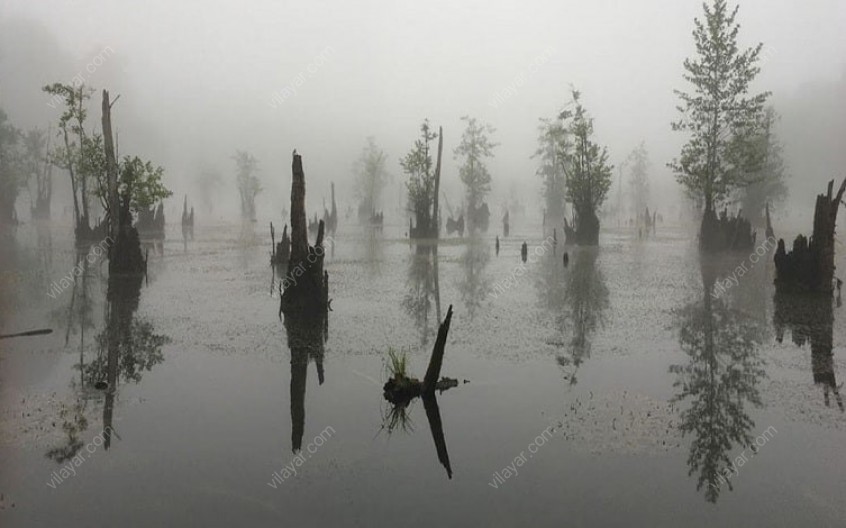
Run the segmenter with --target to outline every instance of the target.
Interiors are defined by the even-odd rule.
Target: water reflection
[[[94,278],[85,248],[79,248],[76,261],[82,272],[72,287],[67,315],[66,345],[70,343],[70,335],[79,336],[78,381],[72,380],[71,387],[74,393],[74,404],[61,407],[62,432],[67,436],[64,444],[49,450],[46,456],[60,463],[74,457],[82,446],[80,435],[88,428],[89,422],[86,413],[89,401],[103,399],[102,415],[104,447],[109,450],[113,428],[113,417],[117,390],[121,382],[139,383],[144,373],[163,361],[162,347],[171,339],[156,333],[153,324],[135,316],[139,303],[140,291],[144,276],[140,275],[110,277],[107,284],[104,327],[95,338],[97,356],[86,364],[86,332],[96,327],[93,318],[95,299],[90,290]]]
[[[435,310],[435,325],[440,321],[441,315],[439,287],[437,244],[419,243],[413,243],[414,253],[410,254],[408,273],[406,284],[407,290],[402,302],[402,306],[406,312],[414,321],[415,325],[420,333],[422,346],[427,344],[430,336],[434,333],[434,327],[430,322],[433,302]]]
[[[65,439],[63,444],[47,451],[46,456],[58,463],[62,463],[74,457],[84,444],[79,437],[89,426],[86,414],[89,400],[94,399],[92,394],[93,386],[86,383],[85,373],[87,366],[85,362],[86,340],[86,331],[94,330],[94,298],[91,293],[91,284],[94,279],[92,268],[87,258],[88,246],[76,247],[74,269],[81,270],[79,276],[71,284],[70,300],[67,309],[57,308],[52,312],[51,319],[58,324],[63,318],[66,322],[65,335],[65,347],[69,346],[71,337],[78,337],[79,358],[76,367],[79,373],[79,380],[72,378],[71,385],[74,401],[68,405],[63,404],[59,414]]]
[[[482,301],[486,298],[490,291],[490,280],[485,274],[485,269],[490,260],[490,247],[480,238],[476,236],[469,239],[461,259],[463,274],[458,284],[458,289],[471,319],[475,317],[476,312],[481,306]]]
[[[687,364],[671,365],[669,371],[677,376],[674,386],[678,391],[671,402],[682,404],[679,429],[684,436],[691,435],[692,439],[688,459],[689,475],[698,472],[697,490],[705,489],[705,499],[710,502],[716,502],[724,485],[732,489],[731,479],[722,478],[731,472],[733,454],[751,445],[754,422],[746,412],[746,405],[760,406],[759,380],[765,375],[758,348],[762,341],[763,329],[755,319],[730,306],[723,296],[712,297],[717,276],[717,264],[712,262],[702,262],[701,270],[703,289],[702,298],[691,303],[677,312],[675,323],[678,329],[680,346],[689,359]]]
[[[305,398],[307,382],[307,371],[309,362],[314,361],[320,386],[324,381],[323,361],[325,350],[325,343],[328,338],[328,317],[325,311],[307,314],[289,314],[284,316],[284,325],[286,330],[288,345],[291,354],[290,369],[291,374],[290,385],[291,443],[293,452],[298,452],[301,448],[305,425]]]
[[[383,239],[381,235],[381,230],[371,226],[364,226],[366,242],[364,245],[365,254],[364,259],[367,268],[373,277],[381,276],[382,272],[381,264],[384,258],[384,254]],[[332,248],[334,252],[335,244],[332,244]]]
[[[584,360],[590,357],[592,338],[598,328],[605,324],[605,312],[609,305],[609,293],[603,274],[598,265],[599,248],[574,248],[570,265],[565,268],[562,259],[557,255],[548,253],[540,259],[541,273],[536,284],[541,305],[553,315],[555,328],[559,338],[552,343],[562,350],[557,357],[558,364],[564,369],[571,384],[577,384],[577,371]],[[566,335],[572,336],[565,342]]]
[[[824,405],[830,408],[832,394],[840,411],[844,413],[844,403],[837,384],[834,367],[833,342],[833,327],[834,319],[832,299],[826,296],[795,295],[776,293],[774,297],[775,309],[774,307],[773,321],[777,342],[782,343],[786,329],[790,329],[793,342],[801,348],[806,342],[810,342],[811,354],[811,367],[813,383],[822,387]]]
[[[103,415],[103,428],[105,436],[105,448],[109,448],[111,436],[113,411],[116,392],[120,381],[138,383],[144,374],[163,361],[162,347],[171,341],[167,336],[156,334],[154,326],[148,321],[135,317],[139,302],[141,285],[144,277],[139,275],[109,277],[107,300],[107,327],[98,336],[100,354],[89,366],[87,378],[96,385],[105,386],[106,394]]]
[[[439,462],[443,465],[450,480],[452,476],[452,471],[446,444],[437,398],[435,394],[422,397],[430,429],[436,449]]]

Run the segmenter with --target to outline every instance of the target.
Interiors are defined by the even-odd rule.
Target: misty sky
[[[0,0],[0,104],[20,126],[45,126],[59,116],[39,87],[49,82],[68,82],[81,71],[90,85],[122,95],[114,110],[122,152],[138,153],[167,167],[169,185],[178,192],[187,190],[199,166],[216,166],[228,177],[235,171],[230,157],[236,149],[251,150],[259,159],[267,192],[262,200],[278,200],[290,177],[290,152],[295,147],[304,157],[312,204],[328,194],[326,181],[337,180],[343,199],[349,196],[351,167],[367,137],[372,134],[389,155],[389,170],[402,179],[397,159],[411,147],[424,116],[445,129],[445,187],[456,192],[460,190],[453,152],[461,133],[460,116],[468,114],[496,126],[497,156],[491,167],[496,205],[516,180],[527,198],[535,199],[539,183],[533,159],[538,117],[554,115],[567,101],[570,83],[581,90],[600,142],[608,146],[613,163],[620,161],[643,139],[651,154],[653,187],[669,196],[678,196],[666,165],[685,139],[669,129],[676,115],[673,88],[683,88],[682,62],[693,50],[692,19],[701,15],[701,2],[680,0],[507,2],[476,1],[448,2],[200,1]],[[755,88],[774,91],[773,103],[791,102],[816,83],[846,86],[846,3],[842,0],[781,1],[743,0],[739,16],[742,44],[765,43],[763,71]],[[842,97],[838,107],[819,110],[835,127],[846,118]],[[85,67],[108,47],[110,56],[90,74]],[[782,133],[785,144],[806,134],[795,128]],[[831,178],[834,174],[812,174],[813,181]],[[821,168],[792,167],[793,171],[807,173]]]

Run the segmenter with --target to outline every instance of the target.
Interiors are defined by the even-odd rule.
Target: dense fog
[[[669,0],[634,2],[394,2],[390,3],[272,2],[149,1],[141,5],[102,1],[42,1],[4,0],[0,5],[0,105],[19,129],[55,127],[61,109],[40,87],[52,82],[78,82],[121,96],[113,111],[120,154],[130,151],[165,167],[165,184],[175,192],[166,209],[177,214],[184,192],[198,203],[200,174],[215,170],[221,176],[211,195],[216,206],[213,213],[200,209],[202,221],[235,217],[237,210],[233,155],[237,149],[250,151],[258,160],[263,191],[258,198],[258,215],[263,219],[280,217],[290,180],[290,154],[295,147],[303,157],[310,188],[310,212],[329,199],[329,181],[337,182],[341,212],[352,205],[352,166],[369,135],[386,151],[392,181],[382,200],[391,220],[399,221],[404,177],[398,161],[411,147],[424,117],[444,129],[444,189],[456,197],[461,189],[453,152],[462,131],[461,116],[470,115],[497,128],[491,139],[499,144],[490,163],[493,211],[514,195],[525,204],[538,201],[541,182],[533,159],[539,118],[553,116],[567,103],[570,85],[580,91],[595,120],[596,140],[608,146],[611,162],[618,166],[642,140],[650,153],[651,205],[665,211],[683,195],[666,163],[676,156],[685,138],[669,129],[677,114],[673,88],[683,88],[682,63],[693,51],[690,21],[701,13],[701,2]],[[756,90],[771,90],[788,167],[789,198],[778,214],[809,214],[813,198],[826,180],[843,175],[846,153],[840,144],[846,130],[846,4],[838,0],[776,2],[758,0],[741,3],[742,45],[764,44]],[[90,123],[98,124],[99,95],[92,97]],[[62,201],[66,178],[59,174],[56,200]],[[608,203],[617,201],[617,171]]]

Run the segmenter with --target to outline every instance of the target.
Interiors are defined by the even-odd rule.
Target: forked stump
[[[294,154],[292,168],[291,213],[291,238],[287,272],[282,281],[283,292],[280,301],[280,314],[295,311],[305,311],[326,310],[328,306],[328,276],[324,274],[323,266],[324,254],[323,242],[325,225],[323,221],[319,221],[316,243],[313,247],[308,245],[308,228],[305,207],[305,178],[300,155]]]

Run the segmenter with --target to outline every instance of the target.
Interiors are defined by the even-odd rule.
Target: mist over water
[[[0,526],[424,526],[554,526],[840,526],[846,524],[843,446],[846,428],[842,388],[846,341],[841,291],[846,254],[837,225],[838,199],[817,200],[832,180],[834,197],[846,174],[846,4],[838,0],[805,3],[743,0],[737,13],[739,49],[761,47],[747,95],[770,92],[760,112],[725,133],[748,142],[714,139],[714,165],[689,163],[684,150],[705,124],[674,132],[671,123],[696,118],[675,90],[694,93],[684,61],[697,58],[694,19],[704,19],[703,2],[327,2],[126,2],[0,0],[0,513]],[[68,91],[91,87],[82,134],[71,127],[66,151],[61,125]],[[110,92],[115,185],[103,132],[102,90]],[[88,218],[83,222],[80,174],[86,174]],[[713,224],[706,204],[714,192]]]

